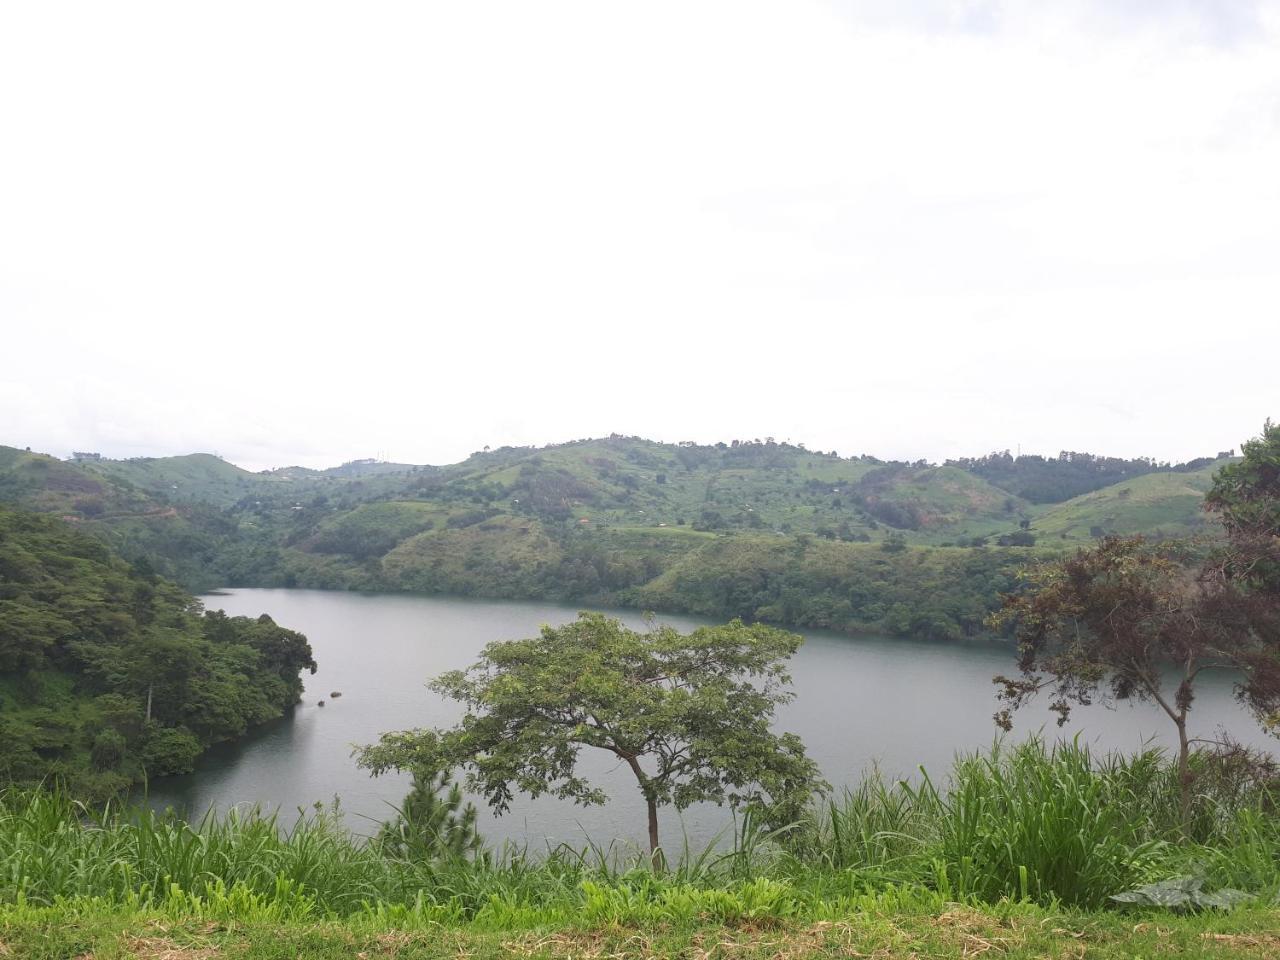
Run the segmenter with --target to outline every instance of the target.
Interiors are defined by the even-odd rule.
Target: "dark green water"
[[[488,641],[529,636],[543,623],[565,623],[576,615],[573,606],[299,590],[245,589],[205,598],[206,605],[238,616],[268,613],[280,623],[307,633],[321,668],[308,678],[304,701],[291,716],[259,730],[241,743],[215,748],[192,775],[154,781],[150,791],[152,802],[196,812],[255,802],[289,811],[339,797],[351,828],[366,833],[405,795],[405,778],[371,778],[351,760],[352,745],[372,742],[383,731],[451,723],[458,715],[457,707],[426,690],[425,680],[445,670],[467,666]],[[922,763],[932,772],[944,772],[956,751],[987,746],[995,735],[992,675],[1013,670],[1011,647],[995,644],[949,645],[811,631],[792,665],[797,699],[780,712],[779,727],[798,733],[833,785],[850,784],[873,763],[890,774],[911,776]],[[585,769],[616,798],[606,807],[584,808],[549,799],[518,799],[511,812],[496,821],[483,813],[481,831],[491,843],[508,838],[523,842],[639,840],[643,835],[643,808],[630,773],[609,756],[584,750]],[[1099,705],[1080,711],[1069,728],[1099,748],[1133,749],[1152,736],[1166,743],[1169,723],[1153,706],[1120,704],[1115,710]],[[1229,680],[1217,677],[1202,686],[1195,710],[1195,731],[1208,736],[1220,723],[1261,746],[1272,746],[1232,699]],[[708,806],[666,817],[664,843],[684,832],[701,846],[727,823],[726,813]],[[1037,707],[1018,716],[1018,736],[1040,729],[1058,737],[1049,712]],[[660,619],[684,630],[702,621],[667,615]],[[636,612],[616,613],[632,625],[642,623]]]

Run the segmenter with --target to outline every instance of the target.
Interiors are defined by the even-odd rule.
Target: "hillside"
[[[145,569],[119,559],[103,542],[51,517],[0,508],[0,779],[24,784],[60,777],[79,796],[110,796],[146,775],[186,771],[205,746],[242,735],[249,727],[276,717],[299,699],[299,670],[314,666],[306,637],[275,625],[267,616],[256,620],[202,612],[189,594]]]
[[[470,500],[489,503],[505,512],[532,514],[539,518],[624,526],[686,526],[707,532],[740,529],[789,534],[807,532],[850,540],[868,538],[883,527],[908,530],[928,538],[1001,524],[1012,525],[1028,505],[976,477],[954,468],[885,463],[871,458],[847,459],[772,442],[709,446],[659,444],[634,438],[617,437],[564,444],[539,450],[506,449],[478,455],[419,482],[426,495],[451,488],[465,490]]]
[[[1031,530],[1042,537],[1072,540],[1088,540],[1103,534],[1143,534],[1156,537],[1177,537],[1212,532],[1217,523],[1201,509],[1203,497],[1212,484],[1213,475],[1225,460],[1192,472],[1180,473],[1151,473],[1076,497],[1064,503],[1037,508]]]
[[[149,495],[173,502],[198,502],[224,508],[250,495],[269,480],[264,475],[251,473],[210,454],[197,453],[188,455],[160,458],[84,461],[82,465],[88,474],[124,481]]]
[[[1015,588],[1017,571],[1031,559],[1030,550],[900,547],[895,544],[849,544],[802,537],[790,539],[744,536],[716,538],[676,559],[656,578],[622,595],[631,606],[688,612],[720,618],[738,617],[853,632],[871,630],[937,640],[955,640],[981,633],[986,616],[996,608],[998,594]]]
[[[871,457],[844,458],[770,440],[701,446],[615,436],[536,448],[499,448],[441,467],[358,461],[328,470],[290,468],[254,474],[209,455],[72,463],[0,447],[0,499],[57,515],[193,590],[225,585],[377,589],[620,604],[723,615],[742,615],[796,624],[944,637],[972,634],[1025,557],[1023,546],[1050,553],[1099,531],[1174,535],[1205,529],[1198,501],[1219,461],[1196,470],[1075,455],[1057,459],[992,457],[943,465],[890,463]],[[976,474],[1006,474],[1043,497],[1055,484],[1065,489],[1120,471],[1140,474],[1061,503],[1034,504]]]
[[[1035,504],[1061,503],[1087,493],[1147,474],[1191,472],[1233,455],[1233,451],[1220,452],[1213,457],[1204,457],[1182,464],[1160,463],[1148,457],[1121,458],[1066,451],[1053,458],[1031,454],[1015,456],[1005,451],[976,458],[964,458],[947,462]]]
[[[92,463],[68,463],[46,455],[0,446],[0,501],[23,510],[51,514],[103,540],[129,561],[144,560],[152,569],[190,589],[214,588],[224,581],[215,561],[238,536],[238,525],[218,505],[200,500],[176,503],[160,486],[159,478],[176,476],[182,469],[166,464],[167,460],[200,462],[201,458],[163,458],[155,469],[142,471],[156,482],[150,492],[128,478],[139,474],[130,461],[107,461]]]

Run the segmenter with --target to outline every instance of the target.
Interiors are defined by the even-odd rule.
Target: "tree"
[[[657,808],[669,804],[681,809],[700,801],[767,806],[775,816],[793,817],[821,784],[800,740],[794,734],[775,734],[769,727],[776,706],[791,699],[784,663],[797,649],[802,638],[776,629],[734,621],[723,626],[699,628],[686,636],[664,625],[637,632],[599,613],[581,613],[577,620],[559,628],[546,626],[536,638],[490,643],[472,668],[444,674],[431,683],[432,689],[469,707],[459,725],[447,730],[415,730],[383,735],[379,743],[362,749],[359,763],[376,774],[392,769],[432,772],[465,769],[468,788],[483,795],[496,813],[506,812],[516,789],[536,797],[544,793],[586,805],[606,803],[607,795],[575,772],[583,746],[610,752],[631,769],[647,807],[649,846],[655,865],[661,862]]]
[[[1133,698],[1155,701],[1177,730],[1180,798],[1184,823],[1190,818],[1191,786],[1189,715],[1194,703],[1196,678],[1207,669],[1232,669],[1241,676],[1236,693],[1264,724],[1272,721],[1280,701],[1280,657],[1275,644],[1250,627],[1250,609],[1233,586],[1195,575],[1169,545],[1152,545],[1140,538],[1110,537],[1064,560],[1040,565],[1027,575],[1030,590],[1003,596],[1003,608],[991,618],[994,626],[1016,625],[1020,676],[995,678],[1007,706],[995,715],[1000,727],[1011,730],[1011,712],[1043,690],[1050,690],[1060,726],[1067,721],[1073,704],[1087,704],[1105,687],[1118,701]],[[1172,666],[1177,676],[1170,681],[1165,672]]]
[[[1036,540],[1036,536],[1028,530],[1024,529],[1023,529],[999,536],[996,543],[1000,546],[1018,546],[1023,547],[1034,546]]]
[[[901,533],[893,532],[886,536],[881,545],[881,549],[886,552],[897,553],[905,551],[907,547],[905,538]]]
[[[1251,642],[1244,656],[1245,679],[1238,686],[1238,696],[1274,729],[1280,729],[1280,425],[1265,421],[1262,435],[1243,444],[1241,461],[1221,468],[1205,501],[1206,510],[1218,513],[1226,532],[1226,546],[1214,552],[1202,570],[1201,578],[1221,604],[1228,605],[1244,619]]]
[[[202,749],[198,738],[185,727],[166,727],[151,725],[142,750],[142,761],[148,773],[155,776],[189,773],[194,770],[195,761]]]
[[[1215,575],[1253,595],[1280,596],[1280,425],[1267,420],[1260,437],[1246,442],[1242,448],[1242,460],[1225,466],[1215,474],[1213,485],[1205,499],[1206,509],[1218,513],[1226,532],[1229,547],[1218,554],[1211,569]]]
[[[1179,738],[1178,765],[1183,820],[1189,818],[1192,781],[1188,724],[1197,676],[1207,669],[1224,668],[1237,672],[1236,695],[1265,727],[1280,728],[1280,427],[1267,420],[1261,436],[1244,444],[1240,461],[1218,470],[1204,507],[1220,516],[1226,538],[1195,571],[1169,546],[1153,546],[1138,538],[1108,537],[1068,559],[1042,565],[1029,574],[1030,590],[1002,597],[1003,609],[991,618],[994,625],[1014,624],[1019,645],[1020,678],[996,677],[1007,707],[996,714],[997,723],[1009,730],[1012,711],[1043,689],[1052,689],[1060,724],[1066,722],[1072,703],[1086,703],[1105,684],[1119,700],[1134,696],[1155,701],[1175,724]],[[1161,673],[1171,665],[1178,671],[1172,691]]]
[[[383,825],[377,837],[383,851],[399,858],[417,861],[463,858],[479,849],[482,841],[475,827],[477,815],[475,806],[465,802],[460,786],[452,781],[447,770],[435,774],[414,774],[411,789],[400,808],[396,819]]]

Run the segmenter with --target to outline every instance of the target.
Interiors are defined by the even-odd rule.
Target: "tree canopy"
[[[1139,537],[1109,537],[1062,560],[1039,564],[1026,575],[1026,590],[1004,595],[1002,610],[991,619],[994,626],[1014,625],[1018,642],[1020,676],[995,678],[1006,706],[996,715],[997,722],[1008,730],[1012,711],[1040,692],[1049,689],[1062,724],[1075,704],[1087,704],[1104,687],[1117,699],[1140,698],[1156,702],[1177,727],[1184,813],[1190,800],[1189,721],[1197,677],[1207,669],[1229,669],[1237,675],[1237,696],[1266,727],[1280,725],[1280,430],[1268,421],[1262,436],[1244,445],[1244,459],[1219,470],[1205,506],[1222,517],[1225,538],[1198,567],[1190,562],[1185,547],[1175,544],[1152,544]]]
[[[448,730],[416,730],[387,734],[361,752],[360,763],[376,773],[395,768],[429,773],[458,768],[466,770],[466,783],[498,812],[506,811],[516,790],[535,796],[546,793],[586,805],[606,803],[607,795],[576,770],[580,752],[585,746],[611,752],[631,769],[647,806],[650,849],[656,856],[659,848],[657,809],[666,804],[681,810],[696,802],[757,804],[782,817],[793,815],[821,783],[797,736],[770,730],[775,707],[791,698],[784,663],[800,645],[801,637],[772,628],[737,621],[684,634],[664,625],[637,632],[600,613],[585,613],[562,627],[545,626],[536,638],[490,643],[472,668],[444,674],[431,683],[432,690],[465,704],[469,710],[458,725]]]
[[[316,668],[306,638],[263,617],[255,619],[202,611],[198,601],[142,564],[126,564],[105,544],[53,518],[0,509],[0,779],[26,783],[57,777],[79,794],[101,796],[114,793],[146,773],[154,775],[188,770],[205,745],[239,736],[251,726],[279,715],[301,695],[300,670]]]
[[[1280,597],[1280,425],[1267,420],[1261,435],[1243,444],[1241,461],[1223,467],[1215,476],[1214,483],[1205,500],[1206,508],[1218,514],[1225,528],[1230,547],[1217,555],[1216,573],[1251,593]],[[1258,622],[1258,628],[1274,630],[1277,625]]]

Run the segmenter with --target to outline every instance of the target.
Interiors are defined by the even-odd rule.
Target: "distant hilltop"
[[[947,638],[980,632],[999,591],[1011,589],[1029,556],[1049,556],[1104,534],[1213,535],[1218,527],[1202,509],[1203,496],[1227,454],[1175,464],[1066,451],[1055,458],[1000,452],[938,464],[840,456],[766,438],[709,445],[669,444],[618,435],[551,445],[490,449],[443,467],[364,458],[322,471],[292,466],[255,474],[210,454],[118,460],[86,456],[70,461],[0,446],[0,501],[57,516],[105,539],[126,556],[195,590],[226,586],[286,586],[405,591],[617,605],[844,629]]]

